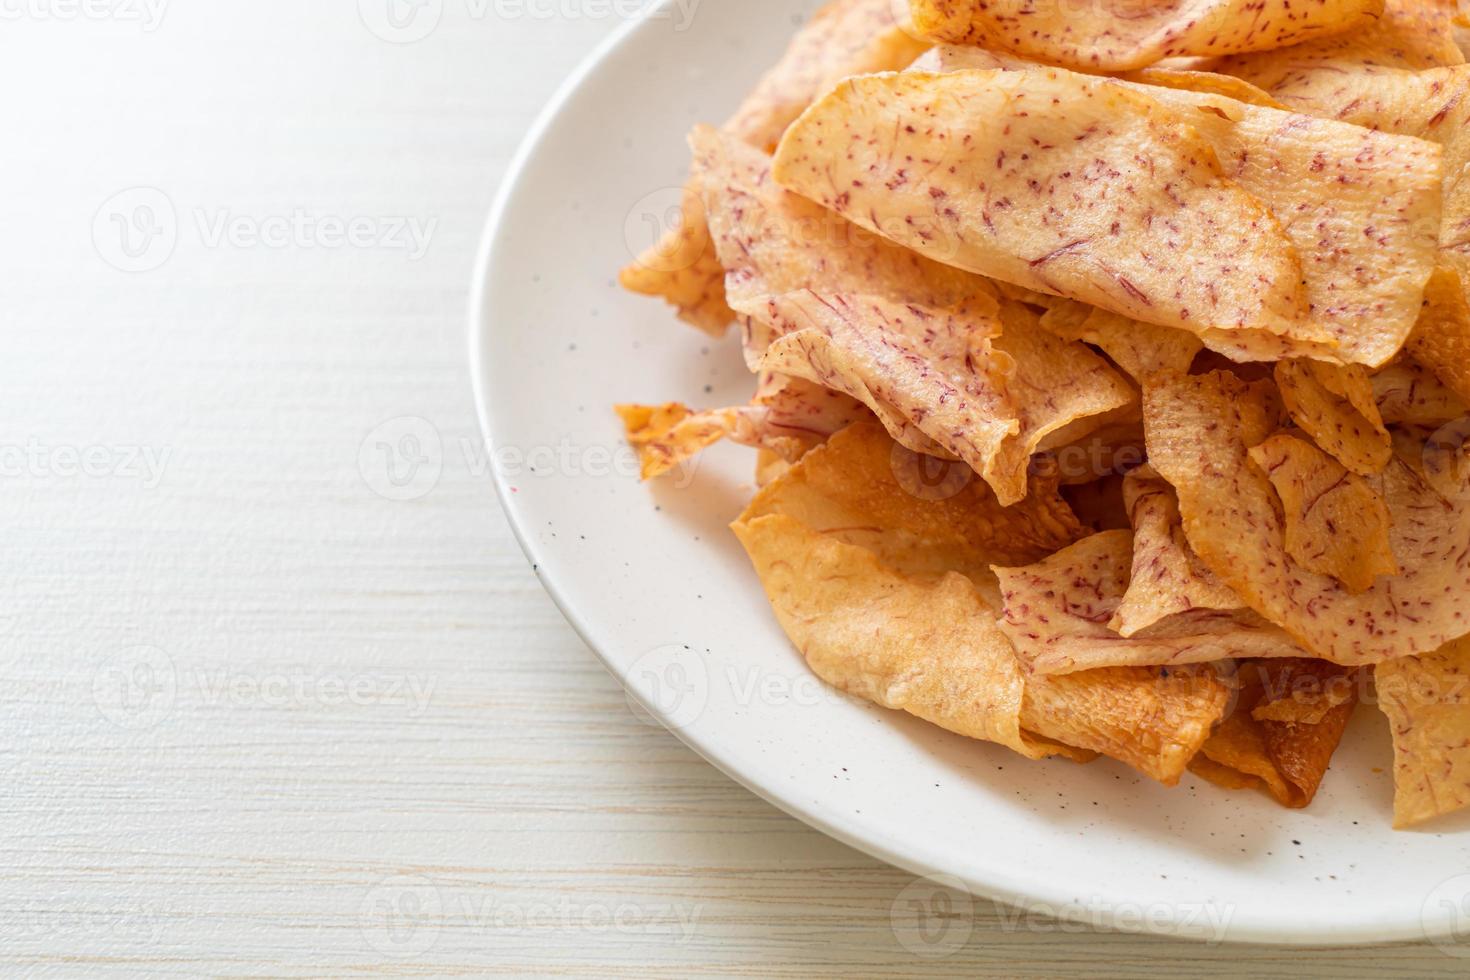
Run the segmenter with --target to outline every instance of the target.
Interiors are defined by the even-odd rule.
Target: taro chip
[[[626,404],[615,407],[624,423],[629,442],[639,453],[642,479],[651,479],[685,466],[700,452],[725,438],[772,452],[786,460],[796,460],[827,437],[868,416],[863,406],[848,396],[799,379],[766,373],[754,398],[749,405],[696,412],[677,402],[656,406]]]
[[[1001,331],[991,344],[1007,368],[1007,391],[1017,411],[1020,430],[1011,445],[1010,481],[1019,480],[1018,470],[1038,451],[1061,451],[1108,427],[1124,428],[1140,420],[1141,405],[1134,389],[1101,358],[1081,343],[1067,342],[1041,328],[1040,316],[1027,306],[1016,302],[1002,302],[1000,309]]]
[[[958,572],[935,579],[910,579],[882,565],[873,553],[808,528],[792,517],[773,513],[733,525],[754,566],[781,625],[816,674],[834,687],[887,708],[906,711],[960,735],[1002,744],[1032,759],[1066,751],[1026,733],[1021,717],[1025,683],[1010,647],[973,582]]]
[[[619,284],[628,291],[642,295],[662,298],[676,309],[679,318],[713,337],[723,336],[735,316],[725,299],[725,274],[711,243],[698,184],[692,179],[683,190],[676,224],[619,272]]]
[[[1194,610],[1234,611],[1243,609],[1244,603],[1195,555],[1185,536],[1175,490],[1147,466],[1128,475],[1123,486],[1125,503],[1134,535],[1131,578],[1126,592],[1109,625],[1112,630],[1125,637],[1133,636],[1169,617]]]
[[[1232,696],[1231,688],[1212,665],[1194,667],[1114,667],[1055,676],[1031,676],[1026,681],[1021,722],[1028,728],[1059,743],[1083,747],[1121,761],[1164,785],[1175,785],[1226,711]]]
[[[1391,90],[1397,77],[1409,73],[1462,64],[1465,56],[1454,40],[1451,13],[1435,0],[1387,0],[1380,15],[1351,30],[1286,48],[1226,57],[1212,65],[1213,70],[1244,78],[1313,114],[1336,116],[1352,102],[1341,91],[1369,78],[1376,81],[1378,93]],[[1376,94],[1365,86],[1359,97]]]
[[[1470,405],[1441,381],[1437,375],[1416,360],[1407,356],[1374,374],[1371,380],[1380,415],[1386,424],[1426,425],[1437,426],[1470,414]]]
[[[896,15],[896,5],[890,0],[835,0],[824,5],[797,32],[779,63],[765,74],[722,129],[744,142],[767,153],[773,151],[786,128],[820,95],[843,78],[853,75],[904,69],[929,46],[911,35]]]
[[[1123,79],[1144,84],[1226,96],[1247,103],[1277,108],[1286,108],[1262,89],[1239,77],[1183,67],[1160,66],[1118,74]],[[992,69],[1023,70],[1048,67],[1042,63],[1015,55],[972,46],[939,44],[915,60],[908,70],[940,73],[972,69]]]
[[[1185,373],[1204,346],[1197,337],[1185,331],[1149,324],[1070,300],[1058,300],[1040,320],[1043,328],[1063,339],[1088,343],[1099,348],[1138,383],[1159,372]]]
[[[925,48],[895,20],[892,0],[836,0],[820,9],[795,37],[780,62],[767,73],[722,129],[733,139],[770,153],[787,127],[815,97],[846,75],[902,69]],[[693,177],[684,190],[678,223],[620,273],[620,283],[632,292],[661,297],[677,308],[680,318],[714,336],[721,336],[735,317],[723,294],[725,272],[713,248],[700,199],[699,179]]]
[[[1093,532],[1129,529],[1130,525],[1128,511],[1124,496],[1125,477],[1117,473],[1094,481],[1063,486],[1062,494],[1079,521]]]
[[[1462,399],[1470,400],[1470,306],[1460,274],[1448,267],[1442,267],[1435,272],[1425,290],[1423,313],[1408,346],[1416,360],[1432,369],[1442,382]]]
[[[1143,84],[1207,94],[1224,96],[1244,103],[1276,109],[1288,108],[1261,88],[1241,78],[1209,71],[1164,67],[1160,66],[1127,73],[1119,77]]]
[[[806,290],[768,299],[764,320],[776,327],[777,336],[762,358],[761,367],[841,391],[868,406],[901,444],[919,453],[953,454],[999,488],[998,467],[1006,444],[1021,428],[1007,394],[1003,366],[993,354],[990,338],[1000,330],[994,305],[970,315],[900,303],[869,295],[822,295]],[[1013,503],[1025,495],[1024,475],[1005,483],[1004,503]]]
[[[1194,116],[1191,124],[1211,143],[1226,176],[1265,204],[1273,213],[1300,261],[1311,319],[1328,333],[1332,341],[1314,351],[1305,347],[1259,360],[1302,355],[1377,368],[1397,355],[1420,317],[1420,294],[1439,260],[1442,182],[1449,169],[1448,156],[1432,143],[1295,112],[1285,112],[1197,92],[1148,89],[1158,101]],[[1282,181],[1281,173],[1293,173],[1297,179]]]
[[[1307,320],[1301,263],[1277,221],[1260,201],[1224,177],[1213,149],[1178,112],[1123,84],[1051,69],[1026,71],[963,71],[940,75],[910,73],[849,79],[818,102],[785,135],[773,171],[781,185],[833,209],[850,220],[936,260],[1040,292],[1076,299],[1136,319],[1202,333],[1264,335],[1273,342],[1328,343],[1330,336]],[[863,153],[834,151],[834,147],[863,146]],[[1184,249],[1192,256],[1187,264],[1174,259]]]
[[[1023,503],[1003,508],[988,487],[966,465],[916,454],[895,443],[877,422],[859,422],[839,433],[757,494],[740,519],[745,522],[776,513],[794,518],[812,530],[873,552],[887,567],[910,576],[939,575],[956,570],[983,584],[990,579],[989,564],[1034,561],[1078,539],[1084,533],[1076,518],[1057,492],[1055,476],[1036,475]]]
[[[1380,707],[1390,722],[1394,743],[1395,828],[1411,827],[1470,806],[1470,641],[1462,639],[1431,653],[1388,661],[1375,668],[1375,686]]]
[[[1356,686],[1351,679],[1352,672],[1314,659],[1241,663],[1237,675],[1242,688],[1235,709],[1216,730],[1189,768],[1214,784],[1233,789],[1258,788],[1266,791],[1285,807],[1303,808],[1312,803],[1356,704]],[[1329,688],[1343,692],[1345,699],[1334,703],[1324,698],[1314,702],[1312,713],[1318,720],[1307,722],[1305,712],[1296,715],[1304,720],[1285,721],[1262,718],[1262,709],[1277,704],[1301,704],[1288,693],[1273,702],[1272,692],[1287,692],[1305,682],[1316,689]]]
[[[1085,485],[1113,477],[1119,477],[1142,464],[1146,455],[1141,413],[1135,404],[1102,417],[1107,420],[1094,431],[1064,445],[1051,445],[1046,450],[1047,456],[1055,463],[1064,486]],[[1125,510],[1125,520],[1121,527],[1127,527]]]
[[[914,29],[934,41],[1004,50],[1040,61],[1089,71],[1116,72],[1147,66],[1169,58],[1220,55],[1280,48],[1347,31],[1376,14],[1380,6],[1372,0],[1331,0],[1305,7],[1282,0],[1210,0],[1206,2],[1111,6],[1041,5],[1024,0],[911,0]]]
[[[789,472],[792,464],[772,450],[762,448],[757,451],[755,478],[756,486],[760,488],[764,488]]]
[[[912,579],[890,569],[865,549],[819,533],[783,514],[770,514],[734,525],[761,579],[782,627],[818,676],[839,689],[891,709],[902,710],[961,735],[998,743],[1032,759],[1056,754],[1087,762],[1096,753],[1108,754],[1167,784],[1175,784],[1226,709],[1231,692],[1210,668],[1164,671],[1142,668],[1087,672],[1062,678],[1024,678],[1014,654],[973,582],[958,573]]]
[[[1380,473],[1392,457],[1392,441],[1379,413],[1371,379],[1361,367],[1341,367],[1313,361],[1295,360],[1278,363],[1275,376],[1285,405],[1293,420],[1325,450],[1353,473],[1369,476]]]
[[[1379,577],[1399,574],[1390,539],[1391,516],[1382,497],[1368,481],[1351,473],[1317,447],[1292,435],[1280,434],[1251,449],[1251,458],[1269,477],[1283,506],[1286,551],[1300,567],[1338,579],[1350,592],[1361,593],[1372,587]]]
[[[1172,615],[1126,638],[1118,634],[1109,625],[1117,614],[1129,584],[1134,551],[1133,535],[1125,530],[1096,534],[1027,567],[995,568],[1004,601],[1001,626],[1029,671],[1039,674],[1061,674],[1112,666],[1165,666],[1206,663],[1243,657],[1300,657],[1303,651],[1283,632],[1249,611],[1196,609]]]
[[[1234,359],[1273,360],[1301,355],[1378,367],[1397,354],[1419,318],[1419,295],[1437,259],[1443,153],[1433,144],[1206,94],[1039,69],[875,76],[848,80],[819,102],[789,130],[776,156],[775,177],[784,185],[869,228],[938,260],[1034,290],[1076,299],[1141,321],[1188,330]],[[872,149],[834,156],[830,148],[856,142]],[[1170,260],[1182,250],[1197,258],[1189,264]],[[1125,198],[1108,192],[1118,185],[1135,189]],[[1054,199],[1066,199],[1070,207],[1046,210]]]
[[[975,304],[993,314],[994,285],[982,278],[941,264],[897,246],[778,186],[770,176],[770,157],[706,127],[698,127],[690,137],[715,249],[727,274],[728,303],[743,317],[747,363],[753,370],[780,330],[770,324],[770,298],[803,289],[880,296],[895,302],[930,307],[957,307]]]
[[[1271,382],[1246,383],[1225,372],[1160,380],[1145,393],[1145,421],[1151,465],[1177,489],[1187,538],[1195,553],[1252,608],[1293,635],[1302,646],[1319,657],[1350,667],[1431,651],[1470,631],[1470,596],[1464,586],[1470,557],[1470,492],[1464,473],[1447,468],[1434,477],[1397,456],[1377,479],[1391,519],[1390,544],[1402,570],[1398,575],[1379,578],[1366,592],[1355,594],[1333,578],[1303,568],[1287,553],[1285,524],[1270,477],[1251,460],[1249,452],[1278,430],[1281,414]]]
[[[829,295],[803,291],[768,299],[764,321],[773,325],[777,336],[761,362],[762,368],[800,377],[845,392],[870,407],[898,441],[914,451],[947,454],[966,462],[994,489],[1003,504],[1023,499],[1031,457],[1051,439],[1081,438],[1112,419],[1111,413],[1134,406],[1136,394],[1105,362],[1080,344],[1067,344],[1038,329],[1036,314],[1016,304],[971,303],[971,310],[941,310],[864,295]]]
[[[1324,721],[1334,709],[1357,701],[1369,675],[1355,669],[1340,668],[1325,661],[1301,659],[1297,660],[1259,661],[1241,665],[1240,673],[1248,679],[1254,676],[1262,690],[1250,711],[1251,717],[1258,722],[1272,721],[1291,724],[1316,725]]]

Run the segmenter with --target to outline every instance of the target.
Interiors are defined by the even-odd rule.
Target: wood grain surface
[[[1226,948],[1108,934],[939,892],[782,816],[637,715],[543,593],[498,512],[474,421],[464,353],[465,305],[482,219],[515,145],[558,82],[620,19],[621,3],[429,1],[437,26],[415,43],[400,43],[421,21],[382,21],[374,0],[101,0],[91,4],[8,3],[0,35],[4,104],[4,357],[0,359],[0,485],[7,513],[0,618],[0,971],[7,975],[357,975],[775,976],[1424,975],[1461,971],[1466,963],[1430,946],[1314,951]]]

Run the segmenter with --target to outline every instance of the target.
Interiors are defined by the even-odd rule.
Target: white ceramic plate
[[[703,0],[688,24],[672,3],[619,31],[569,81],[530,134],[501,192],[479,264],[470,339],[476,391],[504,505],[539,576],[579,633],[645,707],[723,771],[785,810],[840,840],[920,874],[937,874],[980,895],[1109,927],[1239,941],[1325,944],[1430,938],[1447,946],[1457,924],[1470,936],[1470,821],[1437,825],[1432,832],[1392,832],[1389,732],[1375,708],[1362,707],[1315,804],[1305,812],[1285,811],[1256,793],[1226,793],[1192,779],[1169,791],[1116,764],[1029,763],[1000,748],[955,737],[911,718],[838,697],[812,680],[778,628],[743,554],[726,527],[751,492],[752,452],[720,446],[702,458],[694,475],[642,486],[630,471],[613,403],[676,400],[711,406],[743,402],[752,386],[732,341],[711,343],[654,300],[625,295],[614,276],[649,239],[677,197],[687,166],[686,133],[695,122],[722,120],[816,4],[776,0]]]

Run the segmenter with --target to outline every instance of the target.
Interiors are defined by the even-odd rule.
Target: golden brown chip
[[[680,319],[714,337],[722,337],[735,316],[725,300],[725,272],[716,255],[709,235],[697,182],[691,180],[684,189],[676,226],[665,233],[619,273],[619,284],[630,292],[663,299],[675,308]]]
[[[629,443],[638,451],[641,467],[641,478],[647,480],[663,475],[726,437],[733,428],[736,409],[723,409],[697,413],[680,403],[666,403],[662,405],[619,404],[615,408],[624,424]]]
[[[1130,637],[1174,615],[1195,610],[1231,611],[1244,609],[1244,602],[1211,572],[1190,547],[1184,533],[1175,490],[1148,466],[1129,475],[1124,482],[1125,501],[1134,535],[1131,578],[1126,593],[1108,626],[1123,637]]]
[[[1130,405],[1125,409],[1107,416],[1118,420],[1107,422],[1086,436],[1063,445],[1052,446],[1046,450],[1048,457],[1054,462],[1063,485],[1071,487],[1083,486],[1113,477],[1119,477],[1142,464],[1147,459],[1140,406]],[[1120,500],[1116,509],[1122,513],[1125,519],[1121,527],[1127,527],[1126,514]]]
[[[1130,527],[1128,510],[1124,496],[1124,485],[1127,478],[1120,474],[1114,474],[1091,482],[1063,485],[1062,495],[1082,525],[1093,533],[1114,530],[1126,530]]]
[[[1274,218],[1257,199],[1224,178],[1211,147],[1174,111],[1123,84],[1057,70],[868,76],[843,82],[792,126],[778,151],[773,173],[782,185],[833,209],[857,223],[934,259],[1037,291],[1069,297],[1148,322],[1203,332],[1279,333],[1306,342],[1325,342],[1328,334],[1306,321],[1300,262]],[[834,153],[833,148],[861,144],[864,153]],[[1191,262],[1175,259],[1188,249]]]
[[[769,153],[787,127],[815,97],[846,75],[902,69],[926,47],[901,28],[894,18],[892,0],[837,0],[826,5],[799,31],[780,62],[766,74],[723,128],[732,138]],[[735,315],[725,300],[725,272],[713,248],[701,205],[698,179],[691,179],[684,192],[679,223],[620,273],[620,283],[632,292],[664,298],[678,310],[680,318],[716,337],[723,334]]]
[[[997,48],[1048,63],[1086,70],[1119,71],[1143,67],[1170,58],[1269,50],[1349,30],[1382,10],[1382,0],[1331,0],[1307,7],[1284,0],[1210,0],[1206,2],[1111,6],[1039,5],[1025,0],[911,0],[915,30],[934,41]]]
[[[1062,744],[1080,746],[1119,760],[1165,785],[1175,785],[1225,712],[1231,699],[1231,690],[1210,665],[1195,667],[1114,667],[1055,676],[1032,676],[1026,680],[1021,720],[1025,728]]]
[[[1441,425],[1470,413],[1470,405],[1442,382],[1437,375],[1412,358],[1404,357],[1376,373],[1371,379],[1380,415],[1386,424]]]
[[[1286,551],[1300,567],[1336,579],[1356,594],[1371,588],[1379,576],[1397,575],[1399,571],[1390,540],[1391,516],[1382,497],[1367,480],[1354,475],[1316,446],[1287,434],[1277,434],[1251,450],[1251,460],[1267,473],[1283,505]]]
[[[624,404],[615,407],[624,423],[629,442],[639,453],[643,479],[652,479],[684,465],[703,450],[725,438],[775,452],[784,459],[794,460],[826,438],[869,415],[862,405],[847,396],[800,379],[766,373],[754,398],[748,405],[695,412],[678,402],[655,406]]]
[[[966,465],[913,453],[893,441],[878,423],[860,422],[838,433],[757,494],[739,520],[747,522],[772,514],[788,515],[816,532],[868,550],[891,569],[910,576],[939,575],[955,570],[982,584],[990,580],[989,564],[1033,562],[1081,537],[1082,527],[1057,492],[1055,476],[1036,475],[1023,503],[1003,509],[992,492]]]
[[[1470,304],[1460,274],[1450,264],[1437,269],[1425,290],[1423,314],[1407,347],[1419,362],[1430,367],[1445,385],[1463,399],[1470,400]],[[1470,252],[1465,257],[1470,263]]]
[[[1346,367],[1301,360],[1291,360],[1278,363],[1274,374],[1284,403],[1293,420],[1325,450],[1355,474],[1369,476],[1381,472],[1392,456],[1391,439],[1379,413],[1371,381],[1365,370],[1358,366]]]
[[[1300,809],[1311,804],[1356,705],[1356,686],[1351,681],[1351,672],[1321,661],[1303,659],[1245,663],[1239,669],[1241,691],[1234,711],[1221,723],[1189,768],[1210,781],[1231,789],[1257,788],[1265,790],[1284,806]],[[1320,699],[1313,706],[1321,711],[1316,722],[1261,719],[1259,709],[1263,706],[1297,702],[1288,695],[1277,701],[1269,700],[1271,691],[1288,691],[1303,684],[1320,689],[1330,687],[1347,698],[1332,705]]]
[[[1176,488],[1188,542],[1203,561],[1254,610],[1284,628],[1312,653],[1342,665],[1357,666],[1433,650],[1470,631],[1470,593],[1464,588],[1470,561],[1470,492],[1463,473],[1447,471],[1428,476],[1397,456],[1378,479],[1392,519],[1391,544],[1403,572],[1377,580],[1371,589],[1355,595],[1335,580],[1300,567],[1287,553],[1284,523],[1269,476],[1251,461],[1249,451],[1278,430],[1281,414],[1270,382],[1248,384],[1223,371],[1209,374],[1158,380],[1145,394],[1145,420],[1151,464]]]
[[[1307,725],[1321,724],[1334,709],[1357,701],[1368,676],[1360,670],[1340,668],[1323,660],[1296,660],[1258,661],[1240,665],[1240,673],[1248,682],[1252,677],[1260,688],[1260,695],[1249,712],[1254,720]]]
[[[1041,320],[1043,328],[1063,339],[1088,343],[1100,348],[1138,383],[1158,372],[1185,373],[1204,346],[1195,335],[1185,331],[1146,323],[1070,300],[1063,299],[1055,302]]]
[[[761,448],[757,453],[755,480],[757,487],[764,488],[790,471],[792,464],[772,450]]]
[[[1113,530],[1089,537],[1030,566],[1013,568],[996,567],[1004,605],[1001,626],[1029,671],[1039,674],[1056,674],[1116,666],[1164,666],[1205,663],[1242,657],[1302,656],[1303,651],[1283,632],[1250,611],[1197,609],[1175,614],[1126,638],[1109,628],[1129,585],[1134,549],[1132,533]]]
[[[1395,828],[1406,828],[1470,806],[1470,640],[1461,639],[1431,653],[1388,661],[1375,668],[1375,686],[1380,706],[1390,721],[1394,742]]]
[[[960,735],[999,743],[1033,759],[1056,753],[1057,748],[1029,739],[1020,722],[1025,685],[1011,649],[973,582],[956,572],[929,579],[910,579],[883,566],[870,551],[809,529],[791,516],[772,514],[732,525],[753,563],[783,629],[817,675],[839,689],[887,708],[906,711]]]
[[[1032,759],[1059,753],[1084,762],[1096,752],[1108,753],[1160,781],[1175,783],[1226,708],[1230,691],[1210,670],[1163,672],[1141,668],[1026,680],[983,598],[969,579],[957,573],[921,578],[906,577],[885,566],[869,551],[811,530],[792,517],[771,513],[733,526],[752,560],[784,630],[818,676],[842,690],[889,708],[905,711],[959,734],[1002,744]]]

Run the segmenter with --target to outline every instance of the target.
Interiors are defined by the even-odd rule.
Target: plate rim
[[[1032,902],[1065,908],[1073,898],[1071,890],[1040,882],[1020,882],[999,874],[990,881],[933,866],[882,841],[841,825],[773,782],[768,786],[729,763],[712,741],[697,738],[692,726],[671,725],[658,705],[647,704],[611,659],[560,584],[517,509],[505,474],[495,465],[488,467],[498,501],[516,540],[538,580],[576,634],[623,689],[666,729],[722,774],[791,817],[856,850],[919,877],[941,880],[970,894],[1016,908]],[[536,155],[564,108],[606,61],[674,0],[659,0],[611,31],[570,72],[536,116],[509,161],[491,204],[476,252],[468,306],[468,368],[480,431],[488,448],[497,444],[497,421],[490,407],[489,353],[492,343],[490,272],[495,266],[507,213]],[[1432,931],[1423,920],[1388,920],[1366,931],[1357,923],[1352,933],[1311,928],[1237,909],[1225,936],[1209,939],[1135,921],[1119,921],[1112,910],[1087,925],[1100,932],[1154,936],[1215,946],[1256,945],[1282,947],[1336,946],[1356,947],[1394,943],[1433,944],[1450,937],[1449,931]]]

